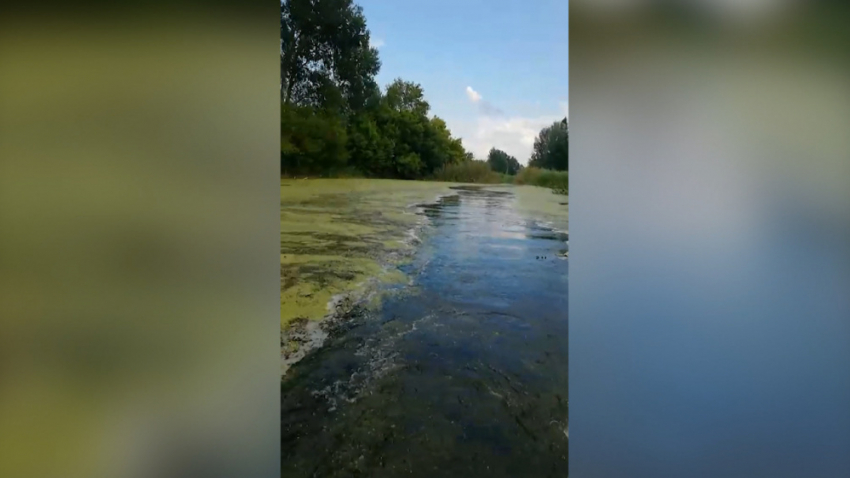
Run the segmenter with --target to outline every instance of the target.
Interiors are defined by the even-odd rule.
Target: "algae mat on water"
[[[378,290],[381,284],[405,282],[406,278],[396,266],[412,254],[418,241],[416,230],[426,220],[423,215],[416,214],[418,205],[436,202],[439,197],[457,194],[454,188],[479,187],[510,190],[517,199],[517,206],[524,214],[550,223],[555,227],[566,231],[567,219],[566,196],[556,195],[547,189],[530,186],[463,185],[458,183],[388,180],[352,179],[313,179],[295,180],[283,179],[281,185],[281,340],[284,373],[308,351],[322,343],[326,334],[319,320],[331,315],[344,316],[353,305]]]
[[[399,280],[399,274],[391,265],[412,250],[413,231],[422,218],[414,213],[416,204],[432,202],[440,196],[452,194],[451,183],[360,179],[316,179],[294,180],[283,179],[281,184],[281,324],[284,331],[293,323],[321,319],[329,313],[328,306],[335,295],[361,290],[369,280]]]

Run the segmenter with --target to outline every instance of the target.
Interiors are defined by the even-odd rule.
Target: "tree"
[[[533,152],[528,166],[557,170],[568,170],[569,142],[569,130],[567,117],[541,130],[534,142]]]
[[[377,50],[369,46],[369,32],[361,9],[349,0],[286,0],[281,3],[281,166],[283,174],[332,174],[335,170],[352,167],[369,176],[412,179],[430,175],[444,165],[463,161],[468,155],[459,139],[453,137],[442,119],[428,116],[430,107],[419,84],[396,78],[382,94],[374,79],[380,67]]]
[[[437,117],[428,117],[429,105],[425,99],[421,85],[396,78],[388,87],[375,108],[368,110],[369,119],[360,119],[361,123],[352,134],[352,162],[362,171],[371,176],[406,178],[414,178],[429,175],[444,165],[462,161],[466,153],[460,140],[452,137],[444,121]],[[376,154],[365,154],[372,150]],[[368,130],[370,134],[360,134]],[[363,124],[375,125],[367,127]]]
[[[288,174],[301,174],[319,171],[328,172],[344,167],[347,159],[346,143],[347,137],[345,128],[339,117],[312,108],[283,105],[281,112],[281,172]]]
[[[362,109],[377,88],[374,78],[380,67],[377,50],[369,46],[370,36],[361,7],[354,5],[352,0],[286,0],[281,3],[281,82],[282,102],[348,113]]]
[[[363,173],[370,176],[381,177],[393,176],[394,169],[392,163],[394,144],[390,137],[386,134],[386,128],[379,127],[378,118],[373,114],[362,114],[352,119],[348,131],[348,151],[350,155],[350,164]]]
[[[488,154],[487,162],[493,171],[506,174],[515,175],[519,170],[521,166],[514,156],[512,156],[501,150],[492,147]]]
[[[387,88],[384,97],[387,106],[397,112],[410,112],[418,116],[427,116],[430,106],[424,99],[424,92],[420,84],[405,81],[400,78],[396,78]]]

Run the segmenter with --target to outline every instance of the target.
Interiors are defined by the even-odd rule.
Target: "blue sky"
[[[493,145],[506,151],[523,163],[527,162],[538,129],[566,116],[568,101],[568,2],[562,0],[355,0],[364,10],[373,43],[379,49],[382,67],[377,79],[382,88],[397,77],[422,84],[432,113],[444,119],[455,136],[461,137],[466,147],[481,159]]]

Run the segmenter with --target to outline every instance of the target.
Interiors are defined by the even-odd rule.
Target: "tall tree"
[[[284,104],[281,111],[281,172],[287,174],[320,173],[324,174],[331,173],[345,166],[348,154],[346,150],[346,129],[339,116],[307,107],[300,107]]]
[[[557,170],[568,170],[569,142],[569,129],[567,117],[542,129],[535,140],[532,155],[528,166]]]
[[[387,88],[384,98],[388,107],[397,112],[410,112],[416,115],[423,116],[427,116],[430,106],[424,99],[424,91],[419,84],[402,80],[401,78],[396,78]]]
[[[492,147],[488,154],[487,162],[492,170],[496,172],[512,175],[515,175],[519,170],[521,166],[520,165],[516,158],[501,150]]]
[[[396,79],[382,93],[374,79],[380,65],[377,50],[369,46],[369,32],[361,9],[350,0],[284,0],[281,4],[281,90],[282,100],[281,133],[281,169],[286,174],[328,174],[352,167],[369,176],[414,179],[429,175],[445,164],[463,161],[467,154],[460,140],[452,137],[444,121],[436,117],[429,118],[429,105],[420,84]]]
[[[284,0],[281,4],[281,90],[283,103],[327,109],[348,113],[363,108],[378,88],[374,78],[380,67],[377,50],[369,46],[370,35],[361,8],[349,0]]]

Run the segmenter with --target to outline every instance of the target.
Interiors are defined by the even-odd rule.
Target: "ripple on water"
[[[293,376],[282,385],[282,474],[286,476],[566,476],[568,455],[568,386],[566,262],[557,260],[569,237],[517,211],[510,189],[493,193],[477,187],[456,187],[457,194],[421,211],[431,224],[414,261],[407,268],[415,287],[384,302],[380,309],[351,318],[349,326],[328,337],[325,346],[295,366]]]

